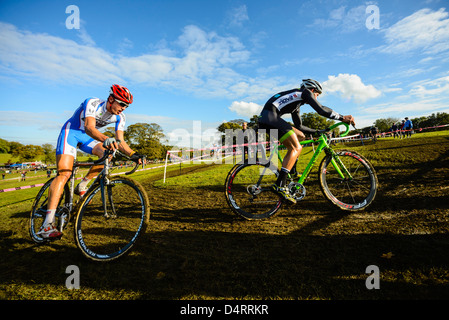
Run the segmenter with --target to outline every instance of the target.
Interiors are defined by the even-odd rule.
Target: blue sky
[[[85,98],[92,97],[107,98],[109,88],[112,83],[124,84],[133,92],[135,101],[125,113],[128,125],[139,122],[159,123],[172,144],[182,131],[192,135],[212,131],[222,122],[258,114],[266,101],[278,91],[299,87],[302,78],[313,78],[322,82],[326,91],[319,99],[325,105],[342,114],[353,114],[359,127],[371,125],[376,119],[390,117],[401,118],[428,115],[434,112],[449,112],[449,11],[447,1],[338,1],[260,0],[254,1],[224,0],[66,1],[38,1],[0,0],[0,90],[2,102],[0,109],[0,138],[25,144],[55,143],[61,126]],[[65,13],[70,4],[79,8],[80,29],[68,29],[66,22],[73,12]],[[366,10],[368,6],[375,6],[379,13],[378,28],[368,28],[375,12]],[[312,107],[303,106],[301,112],[312,112]]]

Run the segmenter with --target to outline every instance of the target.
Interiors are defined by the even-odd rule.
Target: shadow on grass
[[[0,284],[24,284],[28,289],[52,286],[54,296],[65,299],[72,294],[65,288],[66,266],[77,265],[80,269],[81,290],[77,293],[79,299],[94,298],[99,296],[83,296],[84,291],[103,293],[110,299],[123,299],[122,292],[132,292],[132,299],[231,298],[278,299],[447,299],[449,295],[449,234],[409,235],[387,234],[351,234],[352,230],[338,235],[320,235],[314,233],[340,220],[338,215],[321,214],[313,217],[311,221],[286,234],[275,234],[256,232],[257,228],[266,226],[266,222],[241,222],[252,226],[237,233],[233,222],[222,223],[219,230],[182,230],[186,223],[165,219],[167,229],[172,223],[172,230],[153,231],[161,221],[153,221],[149,231],[143,235],[130,255],[115,262],[105,264],[90,262],[83,257],[70,238],[44,246],[33,245],[28,239],[16,238],[13,233],[3,233],[0,241],[2,253]],[[368,276],[365,272],[368,265],[377,265],[380,270],[380,290],[368,290],[364,284]],[[387,252],[395,253],[389,260],[381,257]],[[186,214],[181,211],[171,213],[177,215]],[[44,298],[49,292],[42,292]],[[32,297],[39,299],[35,292]]]
[[[380,188],[376,200],[368,210],[353,214],[342,214],[324,199],[315,180],[308,184],[308,197],[293,207],[284,207],[274,219],[252,222],[244,221],[233,215],[225,202],[222,185],[185,189],[175,187],[155,188],[149,183],[145,184],[149,194],[153,216],[149,228],[129,255],[113,263],[102,264],[87,261],[75,245],[71,229],[63,240],[43,246],[34,245],[26,234],[28,212],[12,213],[10,225],[17,226],[13,230],[1,231],[0,285],[7,298],[32,299],[56,298],[61,299],[208,299],[212,298],[293,299],[449,299],[449,209],[447,203],[447,190],[422,192],[428,185],[434,187],[438,179],[428,179],[434,168],[444,168],[441,164],[447,162],[448,153],[444,152],[434,161],[414,168],[414,173],[395,171],[390,175],[379,175]],[[70,291],[65,288],[66,268],[69,264],[80,267],[80,290]],[[380,290],[367,290],[365,283],[368,276],[365,269],[370,265],[377,265],[380,271]],[[449,171],[445,170],[438,178],[447,181]],[[412,193],[398,190],[398,183]],[[422,185],[421,190],[412,186]]]

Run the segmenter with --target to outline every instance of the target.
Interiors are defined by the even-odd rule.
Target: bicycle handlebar
[[[349,132],[349,124],[348,124],[344,122],[340,122],[333,125],[326,129],[325,128],[326,132],[327,132],[331,131],[340,126],[340,125],[344,125],[346,127],[346,131],[340,134],[341,137],[345,137]]]
[[[334,124],[327,128],[322,130],[317,131],[318,134],[324,134],[333,130],[341,125],[344,125],[346,128],[345,132],[341,133],[340,136],[342,137],[346,136],[349,132],[349,124],[348,124],[344,122],[341,122]]]
[[[126,155],[118,150],[113,151],[108,149],[109,150],[106,150],[101,158],[92,162],[88,162],[82,163],[84,162],[78,162],[74,164],[77,166],[91,166],[104,164],[105,160],[111,155],[115,157],[117,153],[122,156],[134,162],[135,162],[135,164],[134,168],[130,171],[125,173],[125,175],[128,175],[134,173],[137,169],[139,165],[139,159],[142,160],[142,167],[144,167],[145,161],[146,156],[144,155],[136,160],[131,160],[131,158]]]
[[[125,173],[125,175],[129,175],[135,172],[137,169],[139,165],[139,164],[138,160],[134,161],[135,160],[131,160],[135,162],[135,164],[134,168],[130,171]],[[144,155],[140,158],[139,159],[141,160],[142,168],[144,168],[145,160],[146,156]]]
[[[136,163],[135,164],[134,168],[131,171],[127,172],[125,172],[125,175],[129,175],[134,173],[137,169],[139,165],[139,160],[141,160],[142,168],[144,167],[145,161],[146,156],[144,155],[135,160],[133,160],[128,156],[117,150],[116,151],[110,152],[114,157],[116,153]]]

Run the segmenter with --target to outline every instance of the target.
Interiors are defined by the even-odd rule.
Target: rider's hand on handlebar
[[[145,157],[145,155],[135,152],[136,153],[133,153],[130,157],[131,160],[140,163],[138,164],[142,164],[142,159],[146,158]]]
[[[117,149],[118,149],[118,145],[120,142],[121,141],[117,141],[115,138],[109,137],[103,143],[103,147],[107,149],[109,149],[113,151]]]
[[[351,125],[355,126],[355,120],[353,116],[351,115],[345,115],[347,116],[343,116],[343,120],[342,121],[348,124],[353,124]]]

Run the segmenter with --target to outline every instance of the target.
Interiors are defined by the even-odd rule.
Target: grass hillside
[[[171,168],[166,183],[162,182],[163,170],[136,173],[132,176],[141,182],[149,194],[152,216],[149,228],[129,255],[113,263],[101,264],[86,261],[75,245],[71,228],[60,241],[40,246],[31,243],[27,229],[29,210],[38,188],[0,194],[0,242],[2,257],[0,264],[0,294],[2,299],[272,299],[449,299],[449,132],[419,134],[404,140],[381,139],[375,144],[367,143],[361,147],[360,142],[336,147],[355,150],[371,161],[377,171],[380,187],[374,203],[365,211],[349,214],[338,210],[327,201],[320,191],[317,174],[313,172],[306,183],[307,197],[294,206],[284,206],[275,218],[262,221],[245,221],[232,214],[224,198],[223,183],[231,165],[200,165]],[[66,268],[71,264],[80,268],[80,290],[69,290],[65,288]],[[367,290],[367,266],[376,265],[380,272],[380,289]],[[303,151],[301,166],[312,152],[307,148]]]

